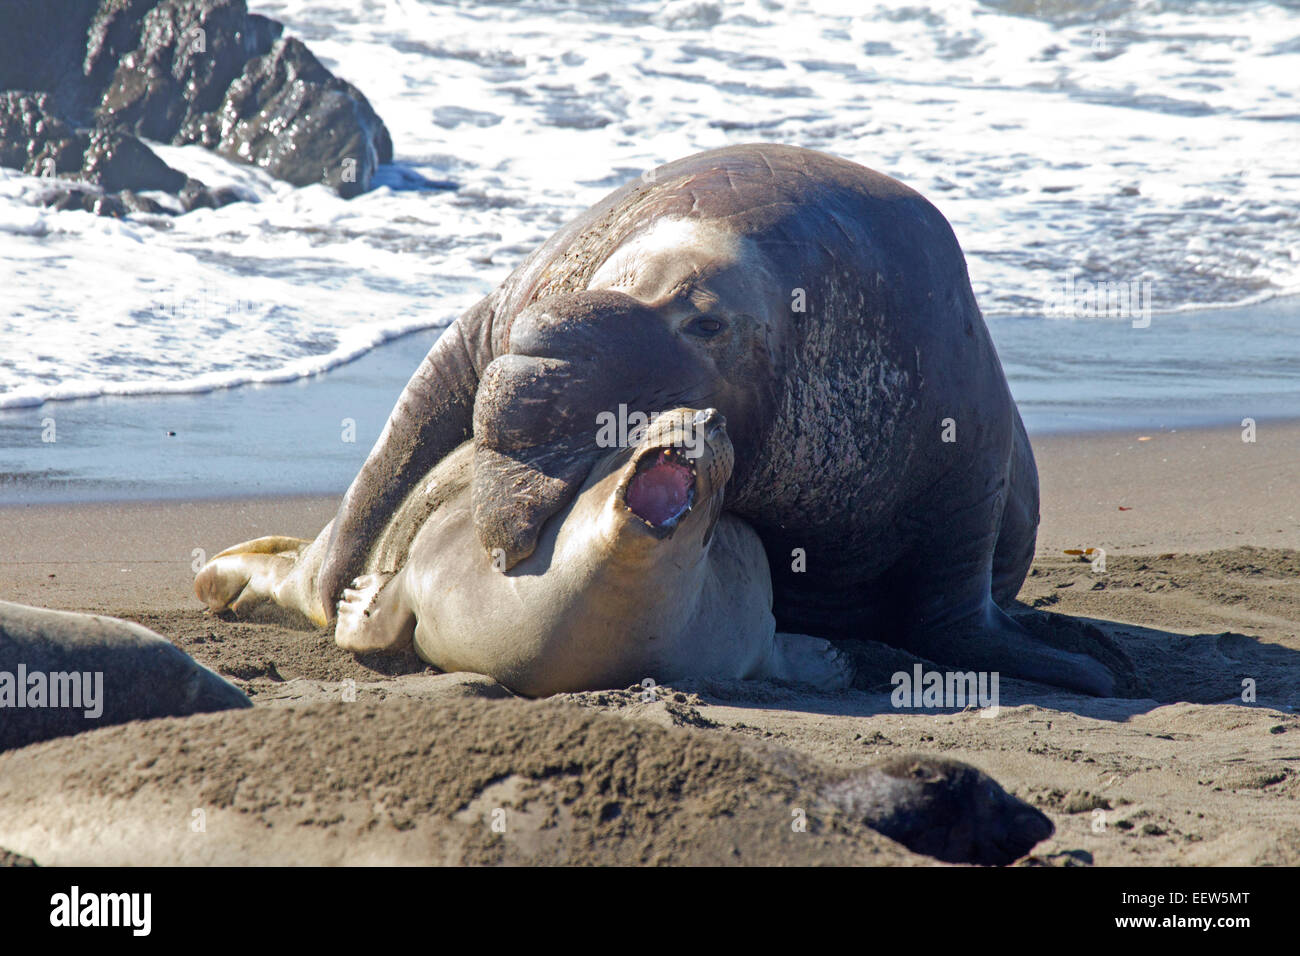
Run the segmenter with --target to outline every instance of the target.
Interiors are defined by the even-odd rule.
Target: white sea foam
[[[163,159],[212,185],[230,185],[252,201],[177,217],[143,216],[117,221],[39,206],[51,183],[0,169],[0,409],[72,396],[201,390],[308,375],[347,360],[406,330],[445,324],[503,278],[536,244],[607,191],[661,162],[727,143],[770,139],[827,150],[896,176],[930,197],[955,226],[983,309],[994,314],[1042,313],[1044,289],[1072,271],[1091,281],[1151,281],[1156,312],[1257,300],[1300,290],[1299,107],[1293,86],[1300,71],[1300,11],[1292,4],[1147,0],[936,0],[916,7],[845,0],[622,0],[435,3],[427,0],[270,0],[252,9],[285,21],[330,67],[362,88],[392,131],[398,163],[381,171],[379,189],[347,202],[316,186],[298,190],[196,148],[159,147]],[[418,188],[426,181],[452,181],[456,189]]]

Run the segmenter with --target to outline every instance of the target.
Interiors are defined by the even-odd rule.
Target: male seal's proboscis
[[[1114,692],[1117,677],[1094,658],[1049,647],[1011,620],[998,605],[1014,599],[1032,561],[1038,518],[1037,474],[1030,445],[969,283],[964,257],[948,222],[923,196],[885,176],[843,159],[792,147],[760,143],[706,152],[666,165],[614,192],[547,241],[492,293],[453,323],[414,374],[333,521],[318,582],[326,615],[374,557],[395,510],[436,464],[470,439],[473,525],[484,554],[498,553],[511,568],[539,548],[550,519],[571,502],[602,456],[593,422],[620,405],[646,413],[674,407],[717,408],[725,416],[737,459],[724,507],[756,530],[772,569],[777,628],[827,638],[872,638],[903,646],[929,659],[1102,694]]]
[[[721,509],[734,458],[723,417],[714,410],[677,409],[657,417],[634,447],[605,451],[574,498],[545,525],[533,551],[506,571],[502,554],[492,555],[479,547],[470,506],[473,446],[467,443],[443,460],[396,511],[372,563],[340,600],[334,638],[341,647],[359,652],[413,645],[420,657],[442,670],[488,674],[518,693],[533,696],[689,678],[772,678],[832,689],[846,687],[852,675],[847,661],[826,639],[775,632],[769,571],[761,542],[748,524]],[[311,543],[270,537],[231,548],[212,559],[196,578],[196,593],[211,609],[245,612],[269,600],[322,623],[326,612],[315,583],[330,528]]]

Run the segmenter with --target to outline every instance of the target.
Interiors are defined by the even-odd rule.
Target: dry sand
[[[1045,633],[1096,628],[1133,662],[1141,687],[1138,698],[1096,700],[1005,679],[998,714],[899,710],[890,705],[888,675],[914,663],[905,653],[866,646],[858,688],[828,696],[763,683],[683,684],[648,702],[625,690],[541,702],[478,700],[508,695],[490,681],[434,673],[409,654],[354,658],[337,650],[325,632],[279,623],[227,622],[204,614],[190,590],[194,562],[232,543],[272,532],[312,538],[334,512],[333,498],[0,508],[0,599],[118,615],[147,625],[244,687],[260,707],[247,711],[109,728],[0,755],[0,802],[11,811],[0,846],[43,862],[126,860],[167,821],[177,860],[277,860],[311,842],[315,860],[334,862],[929,862],[818,807],[819,783],[880,757],[905,751],[937,752],[973,763],[1051,816],[1058,830],[1026,864],[1300,864],[1300,425],[1260,423],[1256,443],[1242,443],[1240,429],[1036,438],[1044,515],[1035,566],[1022,591],[1019,618]],[[203,810],[208,834],[239,831],[240,839],[199,841],[190,824],[194,809]],[[1085,546],[1106,550],[1105,571],[1062,551]],[[796,805],[809,812],[810,832],[794,835],[787,823]],[[498,805],[518,824],[499,835],[488,824]],[[1257,699],[1243,702],[1243,681],[1253,682]]]

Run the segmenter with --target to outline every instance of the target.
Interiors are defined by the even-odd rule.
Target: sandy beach
[[[773,684],[698,682],[661,690],[653,703],[630,691],[569,695],[538,702],[510,698],[498,684],[464,675],[438,675],[412,655],[351,656],[337,649],[327,633],[291,622],[232,622],[207,615],[190,592],[194,563],[234,542],[272,533],[312,537],[335,511],[332,497],[10,507],[0,510],[0,599],[121,616],[152,628],[244,689],[257,705],[246,711],[106,728],[0,755],[0,804],[15,809],[0,827],[0,846],[40,862],[145,862],[170,844],[156,832],[184,834],[193,808],[208,808],[209,832],[229,835],[201,843],[175,836],[174,859],[198,862],[818,862],[933,863],[833,814],[804,842],[787,839],[790,808],[813,782],[904,751],[938,753],[972,763],[1051,817],[1057,832],[1022,862],[1027,865],[1300,864],[1300,504],[1294,492],[1300,424],[1260,422],[1254,443],[1243,442],[1240,428],[1045,436],[1034,439],[1044,493],[1037,556],[1014,614],[1032,630],[1071,615],[1075,628],[1095,627],[1132,661],[1140,685],[1134,698],[1094,699],[1008,679],[1001,682],[999,713],[900,710],[891,705],[889,675],[916,662],[904,652],[869,646],[853,690],[816,695]],[[526,823],[494,839],[481,820],[491,807],[505,807]],[[1065,550],[1104,549],[1105,570]],[[1243,681],[1254,681],[1255,700],[1243,702]],[[310,824],[313,840],[291,838]]]

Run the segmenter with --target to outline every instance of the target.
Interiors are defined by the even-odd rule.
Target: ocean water
[[[438,329],[398,337],[329,372],[283,384],[260,384],[182,395],[103,396],[0,411],[0,506],[134,499],[176,499],[343,493],[378,436],[406,379],[436,339]],[[1124,429],[1140,434],[1197,426],[1223,427],[1235,436],[1247,417],[1259,423],[1296,416],[1300,386],[1300,352],[1293,299],[1151,319],[1151,326],[1137,330],[1122,322],[1063,322],[1037,317],[990,317],[989,323],[1025,423],[1031,434]]]
[[[1027,418],[1046,427],[1114,427],[1124,420],[1234,416],[1241,395],[1276,414],[1300,414],[1300,84],[1300,2],[1212,0],[968,0],[875,4],[858,0],[250,0],[251,9],[280,19],[331,68],[363,89],[392,131],[397,156],[370,193],[347,202],[318,187],[296,189],[196,148],[158,147],[164,159],[213,185],[236,185],[251,201],[172,218],[135,215],[124,222],[39,207],[45,181],[0,169],[0,432],[108,408],[105,421],[154,421],[146,396],[223,394],[231,385],[296,383],[365,356],[392,399],[415,364],[401,336],[442,327],[491,288],[554,230],[613,188],[664,161],[729,143],[768,139],[827,150],[893,175],[925,193],[950,219],[968,257],[972,280]],[[21,455],[0,466],[13,474],[37,467]]]

